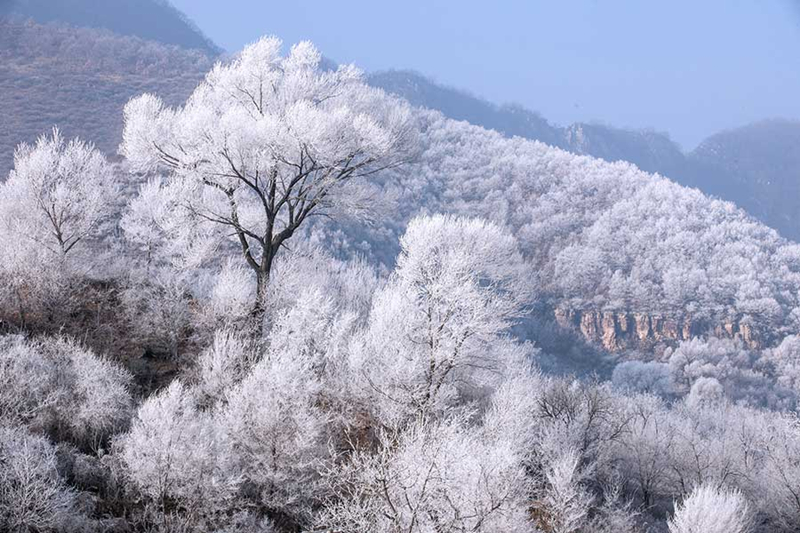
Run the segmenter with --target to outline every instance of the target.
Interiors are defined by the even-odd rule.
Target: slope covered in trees
[[[212,60],[203,53],[113,34],[106,30],[70,27],[61,25],[0,20],[0,107],[3,111],[3,119],[0,123],[0,172],[4,179],[11,167],[14,146],[20,142],[32,142],[42,133],[57,125],[69,136],[77,135],[94,141],[106,154],[114,154],[121,139],[122,123],[120,118],[123,107],[132,96],[147,91],[157,93],[173,104],[182,103],[212,64]]]
[[[416,105],[441,111],[445,116],[495,130],[507,136],[519,136],[544,142],[578,154],[585,154],[611,161],[629,161],[645,171],[666,176],[682,184],[735,203],[788,238],[796,240],[800,237],[800,226],[797,215],[800,203],[797,187],[800,165],[795,157],[800,151],[800,124],[793,121],[772,120],[713,135],[687,154],[665,134],[651,131],[633,131],[600,124],[574,124],[564,127],[551,124],[535,113],[517,106],[497,106],[457,90],[441,86],[412,71],[389,71],[370,75],[371,83],[404,97]]]
[[[658,316],[682,316],[723,324],[729,317],[743,320],[771,335],[797,328],[800,248],[730,204],[641,171],[629,163],[613,163],[574,154],[521,138],[507,139],[497,133],[446,118],[435,112],[421,112],[418,117],[424,134],[419,160],[387,180],[386,189],[400,195],[398,215],[364,242],[372,241],[371,254],[390,263],[395,248],[385,246],[380,236],[387,232],[398,235],[406,220],[418,212],[448,212],[481,216],[508,226],[520,241],[523,250],[530,260],[541,298],[568,308],[634,312]]]
[[[135,37],[168,45],[173,45],[188,49],[196,49],[208,54],[218,54],[219,50],[185,15],[173,7],[168,0],[57,0],[1,0],[0,5],[0,17],[21,20],[31,19],[38,23],[47,23],[56,22],[73,26],[108,30],[119,35]]]
[[[354,67],[321,68],[321,55],[307,42],[283,54],[276,38],[257,41],[231,62],[214,66],[184,106],[173,107],[151,94],[132,99],[125,107],[121,165],[113,167],[91,143],[65,140],[58,130],[16,150],[13,172],[0,189],[0,384],[0,530],[49,532],[219,532],[602,533],[666,532],[789,533],[800,521],[800,434],[796,412],[800,390],[800,346],[797,323],[799,248],[730,205],[621,163],[610,163],[448,119],[370,87]],[[546,376],[537,369],[539,332],[518,328],[534,307],[544,305],[691,314],[713,321],[735,314],[770,333],[770,348],[755,350],[735,339],[697,338],[616,366],[609,382]],[[125,353],[134,347],[148,366],[170,365],[171,373],[148,383]],[[118,182],[140,183],[139,193],[118,210]]]

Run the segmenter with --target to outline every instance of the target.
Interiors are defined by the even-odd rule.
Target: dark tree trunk
[[[20,328],[25,331],[26,328],[26,316],[24,304],[22,294],[21,296],[20,292],[18,288],[15,292],[16,292],[18,307],[18,311],[20,322]]]
[[[254,336],[258,337],[262,337],[266,334],[265,327],[265,319],[267,303],[270,275],[269,267],[266,271],[257,271],[257,286],[254,304],[251,313],[253,332]]]

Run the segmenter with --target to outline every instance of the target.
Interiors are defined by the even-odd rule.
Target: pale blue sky
[[[702,138],[717,131],[768,117],[800,118],[800,0],[407,0],[400,2],[352,0],[173,0],[174,5],[188,14],[216,43],[233,52],[263,34],[276,34],[288,44],[304,39],[313,40],[326,56],[340,62],[352,62],[366,70],[409,68],[497,103],[514,102],[540,112],[546,118],[559,124],[595,120],[618,126],[664,130],[686,148],[693,148]]]

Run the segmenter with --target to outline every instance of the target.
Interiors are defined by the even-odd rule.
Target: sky
[[[324,55],[340,63],[354,63],[364,70],[413,69],[446,85],[458,88],[496,103],[516,103],[538,112],[553,123],[564,125],[577,121],[598,122],[620,127],[653,129],[667,133],[688,151],[710,134],[762,119],[778,117],[800,119],[800,0],[405,0],[401,2],[353,0],[171,0],[215,42],[232,53],[263,35],[277,35],[288,45],[303,40],[312,40]]]

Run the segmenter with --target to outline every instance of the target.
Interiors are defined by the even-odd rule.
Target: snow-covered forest
[[[104,139],[70,139],[55,128],[14,152],[14,168],[0,187],[0,530],[29,532],[636,533],[790,533],[800,526],[800,248],[734,206],[623,163],[610,163],[446,118],[368,85],[356,66],[330,67],[308,41],[287,49],[269,36],[213,67],[184,105],[174,107],[147,93],[126,105],[119,157],[109,157],[94,147]]]

